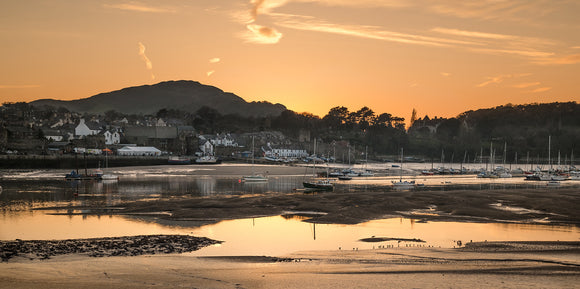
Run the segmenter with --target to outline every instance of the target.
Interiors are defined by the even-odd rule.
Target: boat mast
[[[548,162],[550,169],[550,171],[552,171],[551,156],[551,135],[549,136],[548,153]]]
[[[401,155],[400,159],[401,163],[400,168],[400,182],[402,182],[403,165],[403,148],[401,148]]]

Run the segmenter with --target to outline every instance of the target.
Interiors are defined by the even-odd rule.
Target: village
[[[156,157],[163,156],[186,156],[194,158],[213,156],[228,159],[246,159],[254,155],[272,161],[290,162],[309,157],[311,149],[309,132],[301,132],[301,137],[297,140],[290,139],[280,132],[274,131],[245,132],[239,133],[225,132],[213,134],[206,134],[177,119],[166,119],[150,116],[123,116],[119,118],[112,118],[106,115],[89,115],[66,111],[58,111],[48,116],[39,115],[33,110],[22,109],[26,104],[2,105],[2,125],[0,129],[0,152],[5,155],[49,155],[62,156],[78,154],[93,156],[103,155]],[[256,147],[251,148],[253,139]]]

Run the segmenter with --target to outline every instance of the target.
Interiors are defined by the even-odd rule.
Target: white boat
[[[220,164],[221,162],[221,160],[220,159],[210,155],[206,155],[196,158],[195,163],[196,164]]]
[[[405,181],[399,180],[401,181],[392,181],[393,187],[397,189],[408,189],[413,188],[418,185],[414,182],[416,181]]]
[[[241,180],[244,182],[251,183],[263,182],[267,182],[268,181],[268,177],[263,175],[257,174],[254,171],[254,138],[252,135],[252,175],[247,176],[243,176]]]
[[[328,170],[328,163],[327,165],[327,178],[323,180],[315,180],[305,181],[304,180],[303,185],[305,189],[324,191],[333,191],[334,187],[334,184],[329,181],[328,176],[329,175]],[[316,162],[314,162],[313,165],[313,172],[315,176],[316,174]],[[314,141],[314,156],[316,156],[316,138]]]
[[[120,180],[118,179],[120,178],[116,175],[112,174],[104,174],[101,176],[101,180],[116,181]]]
[[[418,185],[414,182],[416,181],[403,181],[402,179],[403,159],[403,150],[401,147],[401,156],[400,175],[400,180],[398,181],[392,181],[392,184],[394,188],[399,189],[409,189],[413,188]]]
[[[268,181],[268,177],[261,175],[254,174],[254,175],[247,176],[243,176],[242,179],[243,182],[266,182]]]

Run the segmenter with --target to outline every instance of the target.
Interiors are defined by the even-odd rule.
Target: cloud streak
[[[41,86],[39,85],[0,85],[0,89],[20,89],[37,88]]]
[[[514,18],[535,13],[552,13],[549,3],[543,2],[533,2],[521,0],[508,1],[500,0],[482,0],[477,2],[458,0],[437,1],[433,0],[421,0],[417,2],[398,0],[385,1],[381,0],[362,0],[358,1],[344,0],[250,0],[250,6],[245,17],[237,17],[238,22],[245,24],[246,31],[237,35],[247,42],[261,44],[274,44],[279,42],[284,34],[274,27],[342,35],[404,44],[434,47],[444,47],[469,51],[473,53],[517,57],[526,60],[532,64],[546,64],[559,65],[580,63],[580,54],[557,57],[555,51],[562,44],[550,39],[481,31],[464,30],[451,27],[434,27],[426,30],[398,31],[375,25],[348,24],[319,19],[313,16],[290,14],[275,12],[276,9],[292,3],[305,3],[335,7],[344,7],[348,9],[359,8],[409,9],[414,8],[445,16],[452,16],[460,18],[474,18],[498,21],[505,21],[501,16]],[[261,16],[267,16],[273,24],[268,26],[256,23]]]
[[[176,11],[175,9],[171,8],[163,8],[159,7],[149,6],[136,2],[127,2],[129,3],[110,4],[106,4],[102,5],[106,8],[122,10],[135,12],[156,13],[175,13]]]
[[[155,75],[153,74],[152,69],[153,68],[152,63],[149,59],[145,53],[146,48],[145,47],[141,42],[138,43],[139,47],[139,55],[145,63],[146,67],[150,72],[151,78],[152,80],[155,79]]]
[[[497,84],[501,83],[505,80],[507,79],[518,78],[528,76],[532,74],[528,73],[521,73],[519,74],[506,74],[495,76],[487,77],[488,80],[477,85],[475,86],[478,87],[483,87],[487,86],[491,84]]]
[[[547,91],[552,89],[552,87],[539,87],[541,88],[537,88],[531,91],[531,93],[539,93]]]

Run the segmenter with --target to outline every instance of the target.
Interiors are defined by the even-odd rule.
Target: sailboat
[[[109,173],[106,173],[101,175],[101,180],[110,181],[118,181],[119,179],[119,177],[117,175]],[[105,168],[108,169],[108,155],[110,151],[109,149],[105,149],[104,151],[105,155]]]
[[[252,157],[252,175],[247,176],[243,176],[242,179],[243,182],[267,182],[269,178],[263,175],[255,174],[254,169],[254,136],[252,136],[252,149],[251,153]]]
[[[408,189],[416,186],[416,185],[415,181],[404,181],[402,180],[403,160],[403,148],[401,148],[401,155],[400,176],[400,180],[398,181],[392,181],[393,186],[398,189]]]
[[[318,180],[304,181],[303,184],[304,188],[314,190],[328,191],[332,191],[334,188],[334,184],[329,181],[328,176],[328,163],[327,165],[327,175],[326,179],[322,180]],[[316,174],[316,140],[315,138],[314,145],[314,156],[313,172],[315,176]]]
[[[365,165],[364,169],[360,174],[359,172],[359,176],[363,177],[367,177],[374,176],[374,173],[370,170],[367,168],[368,164],[368,147],[369,146],[365,147]]]

